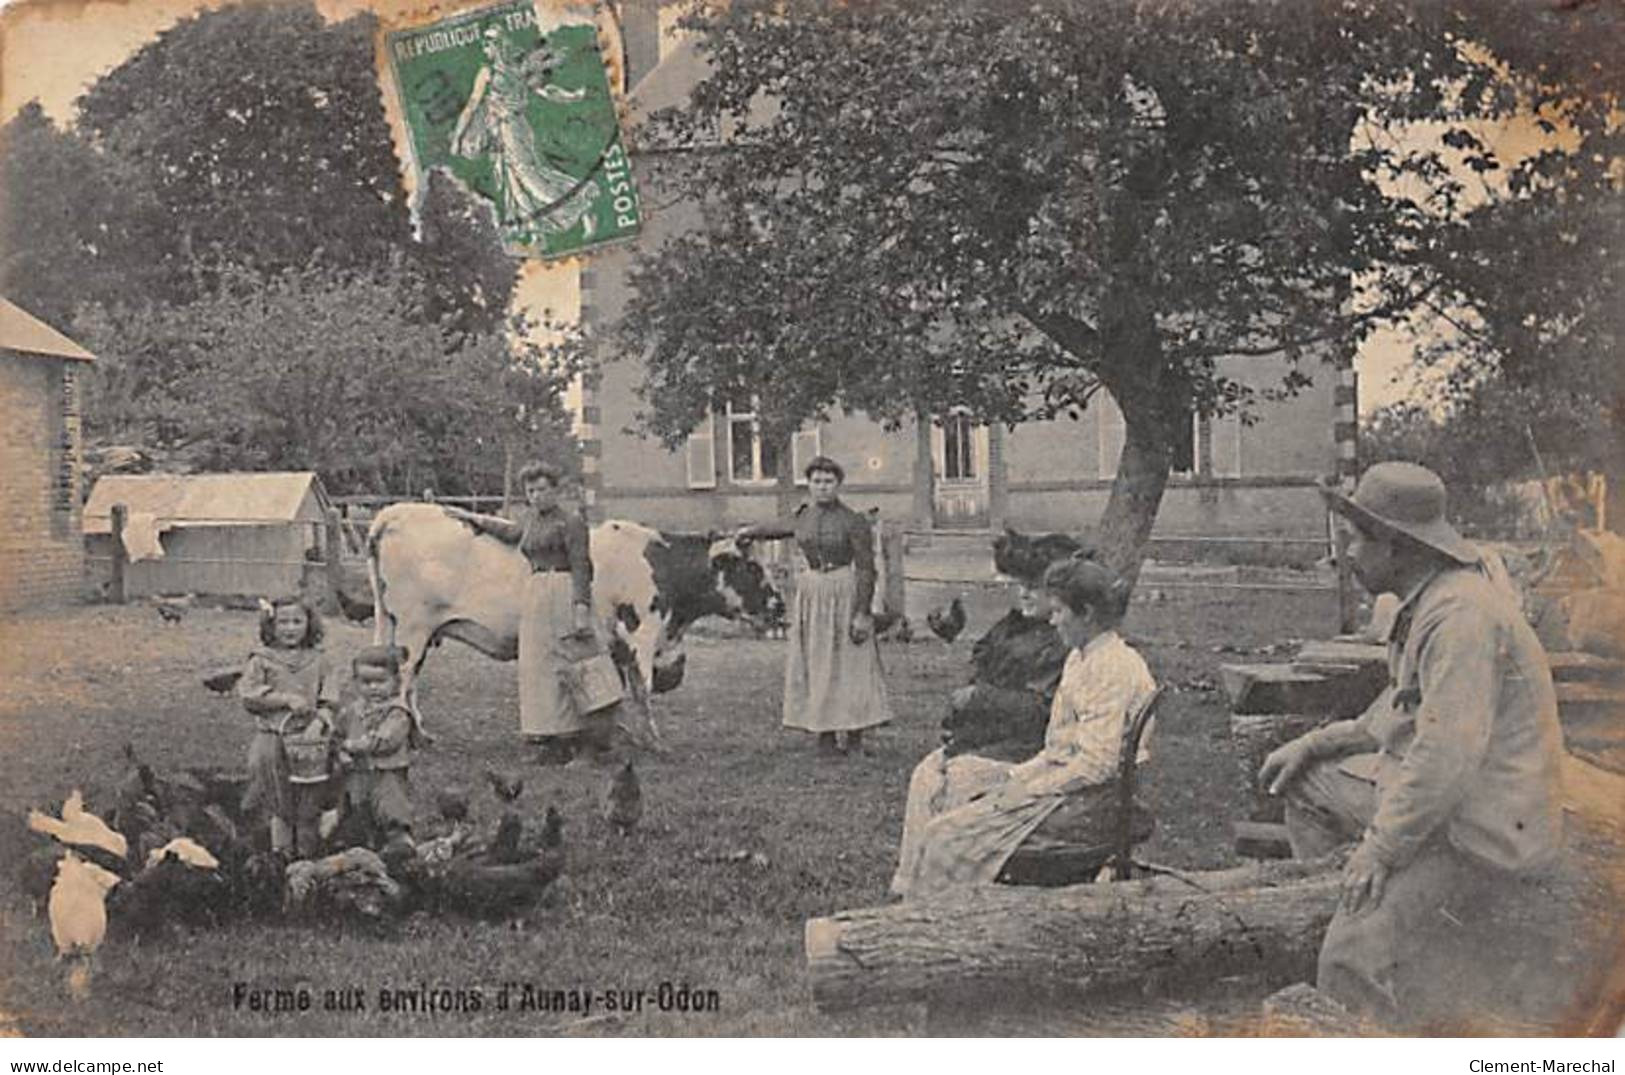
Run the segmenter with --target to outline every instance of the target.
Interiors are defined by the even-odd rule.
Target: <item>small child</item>
[[[408,772],[414,736],[414,722],[411,712],[400,699],[400,650],[395,646],[375,645],[361,649],[352,662],[353,680],[358,691],[339,711],[336,728],[339,741],[339,761],[344,770],[345,811],[348,818],[360,820],[368,831],[367,842],[384,853],[387,861],[397,854],[411,854],[412,813],[409,793]]]
[[[299,597],[285,597],[262,603],[259,626],[262,647],[252,653],[236,688],[246,710],[255,716],[256,731],[248,752],[249,783],[243,804],[245,811],[261,810],[269,816],[271,849],[278,854],[310,857],[319,851],[318,817],[330,788],[327,774],[315,772],[301,743],[300,776],[295,782],[283,736],[325,740],[331,727],[338,694],[336,680],[322,651],[323,625],[316,610]]]

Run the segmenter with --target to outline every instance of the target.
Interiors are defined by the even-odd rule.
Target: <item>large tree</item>
[[[726,146],[671,154],[666,181],[705,206],[706,224],[642,258],[622,350],[648,356],[646,429],[675,444],[722,394],[757,391],[777,432],[838,405],[894,422],[964,404],[985,420],[1012,422],[1082,408],[1104,389],[1124,412],[1127,439],[1098,535],[1108,560],[1133,575],[1170,471],[1170,447],[1192,414],[1249,413],[1260,394],[1294,391],[1317,372],[1308,356],[1346,358],[1371,326],[1409,312],[1442,286],[1430,255],[1460,227],[1461,186],[1452,181],[1440,146],[1395,134],[1417,120],[1461,120],[1497,107],[1496,72],[1456,45],[1446,4],[1355,0],[1341,3],[976,0],[946,6],[891,0],[856,5],[736,0],[694,20],[710,70],[686,107],[659,116],[668,145],[701,146],[708,129],[729,132]],[[1273,389],[1257,390],[1221,371],[1222,356],[1255,356],[1287,370]]]
[[[197,266],[236,264],[269,271],[305,266],[315,253],[327,264],[369,272],[388,265],[409,238],[410,225],[375,72],[372,19],[361,16],[329,25],[310,3],[247,5],[206,12],[181,20],[96,82],[77,102],[77,130],[105,151],[134,165],[150,183],[167,235],[151,256],[167,268],[172,294],[147,296],[167,300],[193,293]]]

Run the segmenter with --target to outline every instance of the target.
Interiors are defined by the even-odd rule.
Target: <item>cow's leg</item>
[[[632,702],[642,712],[643,738],[647,739],[650,749],[663,754],[666,748],[662,739],[654,711],[652,684],[655,652],[660,640],[664,636],[665,618],[660,612],[650,609],[642,617],[637,627],[626,636],[633,650],[636,667],[636,680]],[[634,729],[633,734],[638,737],[639,731]]]
[[[393,631],[393,644],[402,649],[404,656],[402,665],[400,698],[412,712],[420,732],[424,731],[422,717],[417,705],[416,680],[426,659],[433,635],[433,630],[428,619],[420,620],[410,617],[396,624]]]

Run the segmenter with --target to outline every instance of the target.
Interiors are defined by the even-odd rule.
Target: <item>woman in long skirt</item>
[[[1122,731],[1131,714],[1152,699],[1156,687],[1144,659],[1115,632],[1125,610],[1127,589],[1110,570],[1090,560],[1056,562],[1046,570],[1045,583],[1053,624],[1069,651],[1052,705],[1043,749],[1029,760],[1014,765],[984,758],[964,786],[964,798],[924,812],[930,817],[905,837],[891,891],[906,897],[922,897],[950,887],[994,883],[1011,854],[1054,812],[1070,800],[1097,799],[1103,808],[1115,799],[1109,793],[1116,776]]]
[[[520,522],[453,509],[447,510],[479,531],[518,547],[533,569],[526,583],[518,637],[520,732],[526,739],[542,743],[544,764],[559,764],[570,760],[580,733],[587,729],[589,720],[577,712],[560,679],[568,660],[563,643],[569,636],[592,633],[591,593],[592,571],[587,524],[579,512],[562,510],[557,499],[561,472],[547,463],[531,463],[519,472],[530,510]]]
[[[841,501],[838,494],[845,471],[832,459],[818,455],[805,469],[812,500],[796,510],[791,526],[750,526],[739,532],[741,540],[795,537],[806,564],[797,577],[791,613],[784,681],[783,725],[817,734],[820,752],[832,755],[860,750],[863,730],[888,722],[892,717],[882,678],[871,607],[877,577],[869,521]]]

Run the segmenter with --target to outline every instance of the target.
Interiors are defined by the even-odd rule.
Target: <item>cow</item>
[[[372,522],[367,541],[369,576],[373,591],[375,642],[403,647],[402,697],[414,701],[414,685],[428,651],[444,637],[453,637],[498,660],[516,660],[522,596],[530,569],[525,557],[513,546],[475,530],[436,505],[404,502],[383,509]],[[733,538],[663,533],[631,521],[610,520],[591,528],[594,612],[633,692],[646,698],[668,676],[681,674],[681,641],[688,626],[704,615],[718,615],[766,626],[783,618],[784,604],[758,563],[742,552]]]

